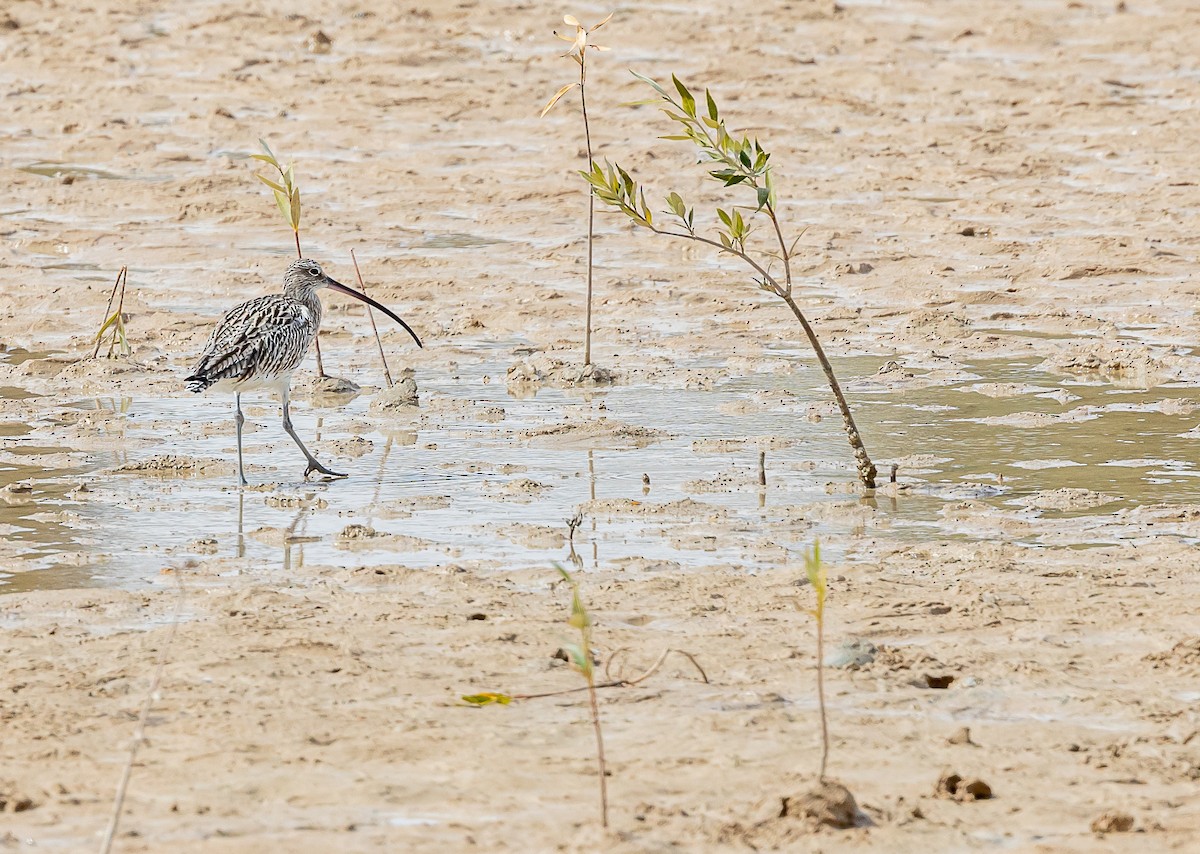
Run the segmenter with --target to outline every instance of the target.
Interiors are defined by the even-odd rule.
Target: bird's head
[[[366,295],[344,285],[328,276],[318,262],[310,259],[301,258],[291,263],[285,274],[285,294],[293,298],[302,299],[309,296],[318,289],[327,288],[349,295],[379,310],[393,319],[405,329],[419,346],[423,346],[419,338],[407,323],[390,310]]]
[[[321,288],[333,286],[345,287],[328,276],[318,262],[310,259],[301,258],[290,264],[285,274],[285,292],[294,292],[313,291]]]

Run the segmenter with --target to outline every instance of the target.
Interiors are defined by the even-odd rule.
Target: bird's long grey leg
[[[241,486],[245,486],[249,484],[244,476],[242,442],[242,432],[245,419],[240,406],[240,393],[235,393],[235,399],[236,413],[235,418],[237,442],[238,464],[238,478]]]
[[[283,414],[283,426],[285,430],[293,439],[304,454],[308,462],[308,466],[305,472],[305,478],[314,471],[333,477],[344,477],[348,475],[330,470],[321,464],[308,450],[295,432],[290,418],[289,403],[289,389],[285,388],[281,394]]]

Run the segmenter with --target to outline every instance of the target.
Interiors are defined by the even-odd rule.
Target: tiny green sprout
[[[510,695],[497,692],[480,692],[480,693],[468,695],[462,695],[461,699],[465,703],[472,706],[479,707],[490,705],[507,705],[511,703],[513,699]]]
[[[816,540],[811,551],[805,554],[806,575],[816,594],[816,606],[810,613],[814,616],[817,625],[816,654],[816,663],[818,696],[821,719],[822,743],[822,756],[819,777],[824,782],[826,772],[829,750],[829,742],[823,674],[824,670],[824,618],[827,589],[827,573],[821,558],[819,540]]]
[[[560,565],[555,564],[556,569],[570,587],[572,596],[571,609],[568,625],[577,630],[580,638],[578,642],[563,644],[572,667],[583,675],[587,683],[593,725],[596,741],[597,758],[601,805],[602,825],[608,828],[608,809],[605,753],[595,683],[595,667],[591,651],[593,621],[582,599],[578,581]]]
[[[298,257],[303,257],[300,245],[299,235],[301,216],[301,202],[300,191],[295,182],[294,171],[295,163],[290,163],[285,167],[281,165],[265,141],[261,139],[259,141],[265,153],[250,155],[252,159],[261,161],[275,168],[280,176],[278,182],[256,172],[256,177],[273,191],[279,210],[294,233]]]
[[[809,321],[794,298],[792,263],[799,235],[789,245],[784,237],[771,156],[755,138],[730,132],[709,89],[704,91],[703,110],[695,94],[674,74],[671,89],[633,70],[634,77],[651,87],[659,97],[633,103],[658,105],[664,114],[679,127],[664,139],[690,142],[697,147],[708,175],[726,188],[740,186],[753,192],[753,203],[716,208],[714,231],[706,234],[697,229],[694,212],[675,191],[666,195],[668,221],[656,223],[643,187],[619,164],[598,165],[589,159],[589,169],[580,173],[590,186],[594,198],[624,214],[631,222],[656,234],[693,241],[738,258],[751,268],[756,286],[782,299],[799,323],[820,364],[840,411],[860,480],[867,489],[874,489],[877,474],[831,365]],[[770,228],[766,246],[755,238],[751,222],[756,215],[765,218]],[[781,262],[782,274],[771,272],[775,261]]]
[[[303,258],[300,236],[301,208],[301,198],[300,191],[295,181],[295,165],[293,161],[285,167],[278,160],[264,139],[258,139],[264,153],[249,155],[253,159],[263,162],[274,168],[279,174],[279,180],[274,180],[256,172],[256,177],[271,189],[280,212],[288,226],[292,229],[298,258]],[[318,374],[321,378],[328,376],[324,371],[319,332],[314,342]]]
[[[610,13],[603,20],[589,28],[584,27],[573,15],[563,16],[564,23],[575,28],[574,36],[554,31],[557,37],[571,43],[571,47],[564,56],[572,58],[579,66],[579,79],[563,86],[552,96],[540,112],[539,117],[544,117],[564,95],[576,87],[580,89],[580,98],[588,165],[590,171],[595,165],[590,136],[590,128],[586,97],[586,59],[588,50],[605,51],[609,48],[590,43],[590,35],[610,21],[614,13]],[[587,272],[585,307],[584,353],[584,366],[591,365],[591,353],[594,251],[594,193],[588,193]]]

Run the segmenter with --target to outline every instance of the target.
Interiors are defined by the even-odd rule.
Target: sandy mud
[[[15,0],[0,10],[0,534],[0,850],[97,851],[156,674],[114,851],[140,852],[377,851],[1192,851],[1200,839],[1200,626],[1195,617],[1200,510],[1197,279],[1200,12],[1188,1],[645,3],[619,7],[590,59],[589,102],[596,153],[633,169],[659,197],[674,188],[705,211],[727,199],[652,108],[624,106],[648,94],[626,69],[711,87],[731,125],[758,136],[773,154],[785,228],[800,239],[796,292],[831,356],[884,482],[864,495],[825,381],[784,305],[755,288],[735,262],[597,217],[594,367],[582,366],[585,198],[580,113],[572,97],[538,120],[538,109],[576,70],[551,34],[565,11],[597,21],[611,10],[472,0],[457,4],[148,2]],[[348,383],[316,383],[311,358],[296,379],[294,421],[312,450],[347,480],[309,483],[273,400],[247,400],[247,490],[235,489],[232,400],[187,393],[181,381],[224,308],[276,288],[295,248],[249,158],[261,136],[298,167],[305,251],[349,283],[354,248],[372,295],[400,312],[427,344],[380,325],[397,388],[387,388],[361,304],[331,296],[321,340],[327,370]],[[471,709],[463,693],[549,693],[581,684],[562,659],[569,599],[553,564],[573,565],[595,619],[595,657],[614,679],[640,674],[670,648],[695,657],[670,654],[647,680],[601,691],[612,827],[600,829],[587,700],[573,693]],[[831,782],[815,790],[821,750],[805,552],[819,537],[830,573],[826,656]],[[125,264],[129,357],[88,359],[115,274]]]

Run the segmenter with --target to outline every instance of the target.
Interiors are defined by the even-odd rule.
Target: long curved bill
[[[407,323],[389,309],[368,296],[336,281],[326,277],[326,284],[329,288],[348,295],[366,303],[385,314],[394,320],[408,332],[419,347],[424,347],[417,335]]]

